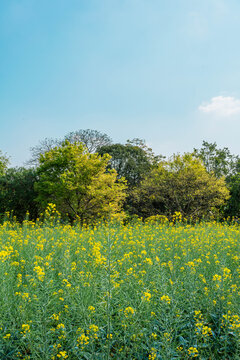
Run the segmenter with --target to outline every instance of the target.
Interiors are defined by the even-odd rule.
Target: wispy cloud
[[[218,96],[217,97],[213,97],[210,101],[199,106],[198,109],[201,112],[219,116],[224,117],[229,117],[233,115],[240,114],[240,99],[234,98],[236,97],[226,96]]]

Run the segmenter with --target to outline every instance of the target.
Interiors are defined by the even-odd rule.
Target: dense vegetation
[[[218,149],[216,144],[204,142],[201,149],[194,149],[192,153],[176,154],[167,159],[160,155],[156,156],[143,140],[137,139],[129,140],[124,144],[113,144],[108,136],[92,130],[80,130],[59,140],[46,139],[33,149],[28,167],[10,168],[7,156],[0,154],[0,212],[1,216],[0,235],[0,359],[44,359],[87,359],[91,360],[124,359],[148,360],[189,359],[198,358],[203,360],[240,359],[240,325],[239,308],[240,250],[238,217],[240,213],[240,159],[232,155],[227,148]]]
[[[233,156],[227,148],[219,149],[216,144],[204,141],[201,149],[194,149],[192,153],[182,154],[174,154],[168,159],[160,155],[155,155],[142,139],[129,140],[124,144],[114,144],[108,135],[99,132],[95,130],[80,130],[66,135],[63,139],[45,139],[32,149],[32,157],[28,162],[28,168],[11,168],[7,157],[0,153],[0,217],[4,219],[4,214],[8,211],[20,221],[25,218],[27,211],[29,219],[36,220],[45,208],[49,202],[55,203],[64,220],[72,222],[77,219],[89,223],[103,219],[124,218],[128,220],[138,216],[145,218],[156,215],[163,215],[170,216],[179,210],[187,219],[211,218],[222,219],[228,217],[240,217],[240,160],[238,156]]]
[[[240,298],[240,269],[239,262],[240,245],[239,241],[240,231],[238,225],[212,222],[198,224],[193,226],[182,222],[180,214],[176,214],[170,224],[165,217],[159,217],[159,222],[149,220],[143,224],[139,219],[133,224],[107,224],[88,227],[64,225],[57,220],[55,205],[51,205],[45,210],[45,223],[24,221],[22,226],[6,220],[0,227],[0,281],[0,359],[56,359],[117,359],[161,360],[178,359],[240,359],[240,318],[239,314]]]

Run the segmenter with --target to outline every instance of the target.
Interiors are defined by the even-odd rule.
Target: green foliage
[[[213,172],[217,178],[225,175],[227,186],[230,192],[230,196],[226,205],[224,209],[224,215],[232,217],[240,216],[240,205],[239,201],[240,197],[240,161],[239,157],[231,154],[228,148],[219,149],[216,143],[209,143],[203,140],[203,145],[200,150],[194,149],[196,156],[203,160],[205,166],[208,172]]]
[[[140,185],[133,193],[133,210],[141,216],[146,217],[161,214],[169,215],[180,211],[183,216],[197,218],[216,214],[217,210],[225,203],[229,196],[229,192],[226,186],[223,178],[217,179],[213,174],[209,174],[199,159],[190,154],[184,154],[183,156],[175,155],[168,161],[163,161],[142,181]]]
[[[21,167],[19,168],[8,168],[4,175],[0,176],[0,214],[2,215],[6,212],[12,212],[15,217],[20,221],[23,221],[26,217],[26,213],[29,212],[31,218],[34,219],[37,217],[38,213],[37,205],[35,201],[36,194],[34,190],[34,184],[37,179],[35,170],[31,169],[26,169]]]
[[[225,216],[236,217],[240,217],[240,173],[237,174],[231,177],[231,179],[228,184],[230,189],[230,197],[227,204],[225,211]]]
[[[101,147],[98,151],[99,155],[109,154],[111,155],[111,159],[107,169],[115,169],[118,175],[118,180],[124,177],[127,181],[128,187],[131,188],[135,186],[140,182],[144,175],[148,174],[151,169],[156,161],[154,156],[150,149],[146,147],[144,142],[139,139],[135,139],[132,141],[128,140],[127,145],[119,144],[114,144],[106,146]]]
[[[8,163],[9,165],[9,160],[7,156],[2,154],[1,150],[0,152],[0,176],[4,174],[7,168]]]
[[[87,130],[80,130],[68,133],[64,138],[65,139],[61,139],[45,138],[44,140],[40,141],[38,145],[31,148],[30,150],[32,154],[31,158],[28,162],[28,164],[33,165],[38,165],[41,155],[53,149],[57,146],[59,146],[67,140],[72,144],[77,143],[82,143],[87,147],[88,152],[93,153],[97,151],[97,149],[103,146],[111,144],[112,140],[109,136],[96,130],[85,129]]]
[[[40,156],[40,164],[37,170],[39,179],[35,186],[38,195],[37,200],[44,208],[50,202],[55,203],[60,213],[73,219],[79,219],[83,222],[95,221],[100,218],[111,218],[121,211],[121,205],[125,197],[125,186],[124,181],[116,182],[117,175],[114,170],[110,172],[106,173],[106,168],[110,158],[109,154],[102,157],[97,154],[90,154],[83,144],[71,144],[67,141],[61,145]]]
[[[202,148],[198,150],[199,149],[194,149],[194,154],[202,160],[208,172],[213,172],[218,179],[223,176],[228,177],[237,172],[239,158],[231,154],[228,148],[218,149],[216,143],[208,143],[207,141],[203,141]]]
[[[145,153],[147,157],[151,164],[153,164],[153,165],[157,163],[165,158],[165,156],[159,155],[155,155],[151,148],[147,146],[145,140],[139,138],[135,138],[131,140],[128,139],[126,143],[126,145],[129,145],[136,146],[142,149]]]
[[[43,225],[27,221],[22,225],[6,222],[0,226],[0,359],[13,360],[78,360],[134,360],[194,360],[235,360],[239,359],[240,318],[239,314],[240,302],[239,226],[213,222],[190,225],[158,222],[145,224],[139,221],[134,224],[125,225],[113,223],[86,227],[64,225],[57,222],[53,227],[55,208],[51,205],[46,212],[48,217]]]
[[[200,217],[217,215],[219,208],[222,216],[240,216],[239,198],[240,194],[240,157],[231,154],[228,148],[218,148],[217,144],[204,141],[200,149],[195,149],[192,157],[194,163],[186,165],[186,156],[173,156],[173,161],[165,161],[164,156],[156,156],[142,139],[127,140],[126,144],[113,144],[109,136],[96,130],[85,129],[68,133],[63,139],[46,138],[37,145],[31,149],[32,157],[29,164],[39,167],[38,176],[32,170],[21,168],[7,170],[8,158],[0,152],[0,215],[5,211],[13,211],[19,220],[24,219],[26,210],[30,211],[31,218],[35,218],[39,212],[38,207],[44,208],[50,202],[56,203],[62,214],[73,219],[80,217],[82,221],[107,217],[114,213],[118,213],[122,204],[126,213],[131,217],[135,215],[144,217],[153,216],[161,214],[168,215],[180,210],[186,216]],[[55,150],[66,148],[67,144],[82,146],[82,152],[79,158],[84,157],[82,167],[73,160],[62,154],[58,160]],[[113,191],[108,190],[118,186],[122,188],[122,196],[116,196],[115,205],[106,209],[104,204],[99,208],[99,203],[113,202]],[[98,178],[95,171],[90,163],[95,160],[104,164],[99,174],[101,181],[98,186],[94,185],[93,178]],[[37,182],[40,176],[40,183],[33,189],[33,182]],[[79,172],[85,165],[84,175],[82,177]],[[231,196],[229,196],[223,178],[224,177]],[[55,154],[51,160],[47,154]],[[205,167],[206,172],[200,164],[201,160]],[[37,191],[38,204],[35,201]],[[89,155],[95,153],[95,158]],[[199,162],[197,167],[197,158]]]

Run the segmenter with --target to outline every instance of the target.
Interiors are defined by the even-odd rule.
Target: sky
[[[0,149],[10,157],[12,166],[22,166],[31,157],[30,148],[35,146],[45,138],[61,138],[70,132],[82,129],[93,129],[107,134],[116,142],[125,143],[126,139],[141,138],[158,154],[169,156],[174,153],[191,151],[195,148],[200,148],[203,140],[217,143],[219,147],[228,147],[233,154],[240,154],[240,49],[239,45],[240,23],[240,0],[40,0],[0,0]]]

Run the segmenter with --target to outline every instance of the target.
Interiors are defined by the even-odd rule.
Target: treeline
[[[193,149],[193,153],[175,154],[168,159],[163,156],[154,154],[151,148],[147,146],[144,140],[138,139],[128,140],[125,144],[113,143],[109,136],[95,130],[88,129],[69,133],[62,139],[46,139],[31,149],[32,156],[26,167],[11,168],[7,157],[1,153],[0,160],[0,215],[2,219],[8,211],[20,221],[25,220],[27,212],[30,219],[36,220],[49,203],[54,203],[63,220],[73,221],[90,222],[101,219],[130,219],[136,216],[144,218],[157,215],[163,215],[170,216],[176,212],[180,212],[183,217],[190,219],[240,217],[240,157],[231,154],[228,148],[219,149],[216,143],[209,143],[204,140],[201,149]]]

